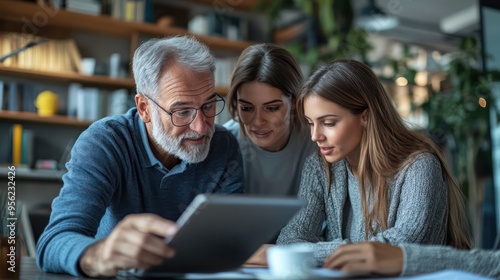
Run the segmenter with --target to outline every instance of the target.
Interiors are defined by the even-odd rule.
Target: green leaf
[[[300,7],[304,13],[310,16],[313,16],[314,14],[314,7],[313,5],[315,1],[311,1],[308,0],[304,1],[303,1],[301,6]]]
[[[335,0],[319,0],[318,2],[319,4],[319,8],[318,6],[320,16],[319,18],[323,32],[324,32],[326,36],[334,34],[337,28],[336,27],[334,11],[334,7],[333,7]]]

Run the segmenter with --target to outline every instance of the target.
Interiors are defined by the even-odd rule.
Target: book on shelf
[[[78,105],[77,101],[79,92],[82,87],[82,85],[77,83],[71,83],[68,87],[68,91],[67,112],[67,116],[76,118],[77,116]]]
[[[76,98],[77,107],[76,116],[79,120],[90,121],[96,121],[102,117],[101,110],[101,94],[97,88],[80,88],[77,93]]]
[[[17,167],[21,167],[32,168],[34,163],[34,146],[35,138],[33,130],[29,129],[25,129],[23,125],[19,124],[11,124],[7,126],[8,133],[2,134],[0,137],[0,164],[6,164],[13,165]]]
[[[153,0],[111,0],[111,16],[117,19],[128,21],[137,22],[153,22]]]
[[[236,57],[227,57],[223,58],[216,58],[215,61],[215,71],[214,76],[215,80],[215,84],[221,86],[228,86],[230,85],[230,81],[231,75],[234,69],[234,66],[238,58]]]
[[[107,108],[107,115],[110,116],[119,114],[123,114],[127,112],[129,108],[128,103],[129,99],[129,95],[127,90],[125,89],[118,89],[109,94],[108,93]]]
[[[0,81],[0,111],[1,111],[7,106],[5,105],[4,104],[4,100],[5,102],[6,98],[4,98],[4,87],[5,89],[4,83],[1,79]]]
[[[34,163],[34,132],[31,130],[27,129],[23,129],[22,131],[21,148],[21,166],[25,166],[29,168],[32,168]]]
[[[66,10],[79,13],[83,13],[93,15],[100,15],[102,11],[101,12],[102,5],[100,1],[94,0],[66,0]]]
[[[18,166],[21,164],[21,156],[22,142],[23,126],[20,124],[13,124],[11,128],[11,161],[10,161],[13,165]]]
[[[35,101],[38,94],[37,90],[33,84],[27,83],[19,83],[16,81],[12,81],[8,82],[0,81],[0,110],[18,111],[29,112],[37,112],[35,105]]]
[[[20,86],[20,88],[22,96],[22,111],[27,112],[31,112],[36,113],[37,109],[35,105],[35,101],[38,94],[35,87],[31,84],[27,83],[25,83]]]
[[[83,87],[81,84],[73,83],[68,87],[68,100],[67,115],[70,117],[75,117],[80,120],[85,121],[95,121],[106,116],[125,113],[129,108],[129,91],[126,89],[118,89],[111,92],[103,92],[96,88]]]
[[[238,16],[227,14],[223,14],[215,12],[210,12],[205,15],[206,20],[201,20],[202,23],[206,23],[206,31],[206,35],[217,36],[223,37],[232,40],[246,40],[248,37],[248,21],[245,19]],[[194,20],[196,21],[200,21],[200,17],[195,17]],[[195,23],[195,27],[200,24]]]
[[[9,84],[8,93],[8,107],[7,109],[11,111],[21,111],[22,105],[22,101],[21,96],[19,93],[19,86],[17,82],[12,80]]]
[[[10,126],[10,124],[2,123],[4,124],[0,124],[2,132],[3,131],[7,131],[4,133],[0,133],[0,164],[2,165],[6,165],[10,163],[12,158],[12,152],[11,148],[12,144],[12,132]]]
[[[79,72],[81,63],[81,56],[77,47],[73,39],[48,39],[28,34],[24,34],[13,32],[0,32],[0,55],[6,55],[20,49],[33,42],[45,41],[23,51],[14,56],[8,58],[1,64],[5,66],[44,71],[60,71]]]

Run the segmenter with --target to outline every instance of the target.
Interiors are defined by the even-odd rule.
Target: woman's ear
[[[142,94],[139,93],[135,95],[135,101],[137,110],[139,115],[145,124],[151,122],[151,109],[149,105],[149,103],[146,97]]]
[[[368,122],[368,108],[364,110],[361,115],[361,124],[366,127]]]

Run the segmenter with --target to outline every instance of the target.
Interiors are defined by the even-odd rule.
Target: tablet
[[[258,248],[276,236],[279,232],[304,204],[300,199],[289,197],[270,197],[243,195],[219,195],[199,194],[195,198],[177,221],[179,230],[173,238],[164,240],[176,250],[176,255],[171,259],[166,259],[161,265],[153,267],[147,270],[129,270],[126,274],[138,277],[161,277],[181,275],[187,273],[208,273],[235,270],[239,268]]]

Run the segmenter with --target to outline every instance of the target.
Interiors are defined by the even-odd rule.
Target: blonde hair
[[[366,236],[378,229],[386,230],[388,214],[388,191],[387,186],[397,173],[416,160],[417,156],[423,153],[430,153],[437,157],[440,163],[445,181],[448,186],[448,225],[447,230],[448,244],[461,249],[471,249],[471,243],[468,233],[468,227],[465,212],[463,196],[458,184],[452,173],[443,153],[433,141],[419,132],[408,129],[394,107],[390,98],[379,81],[370,68],[362,63],[352,60],[340,59],[318,68],[304,83],[297,101],[298,115],[304,120],[304,113],[303,102],[309,96],[317,96],[330,101],[344,108],[357,115],[366,110],[367,114],[366,130],[361,139],[360,156],[358,171]],[[324,160],[329,178],[331,180],[330,164]],[[372,209],[368,209],[368,201],[374,201]]]

